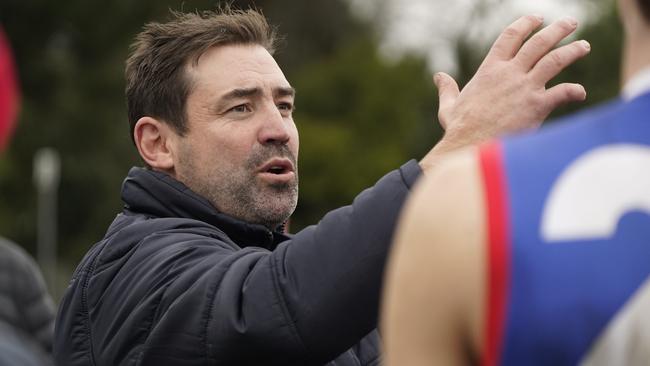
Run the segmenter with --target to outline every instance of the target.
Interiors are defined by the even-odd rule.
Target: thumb
[[[445,112],[451,110],[460,92],[457,82],[449,75],[443,72],[439,72],[434,75],[434,83],[438,89],[439,101],[439,108],[438,117],[443,128],[446,128],[446,116]]]

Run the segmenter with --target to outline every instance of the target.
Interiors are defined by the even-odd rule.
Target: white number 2
[[[644,145],[628,144],[611,144],[591,150],[578,158],[562,173],[552,188],[543,209],[540,234],[544,241],[549,242],[596,239],[605,239],[614,236],[620,218],[626,213],[632,211],[642,211],[650,214],[650,147]]]

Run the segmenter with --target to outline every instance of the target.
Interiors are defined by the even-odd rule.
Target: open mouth
[[[291,161],[287,159],[276,158],[269,161],[263,165],[259,171],[263,173],[267,173],[275,175],[282,175],[290,173],[294,171],[293,165]]]
[[[279,175],[279,174],[283,174],[289,171],[286,167],[280,166],[272,166],[266,171],[269,173]]]

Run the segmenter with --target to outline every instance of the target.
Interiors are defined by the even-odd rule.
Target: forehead
[[[273,58],[266,49],[258,45],[228,45],[209,48],[199,59],[197,63],[189,66],[189,74],[195,86],[195,91],[207,88],[213,93],[225,92],[237,88],[249,88],[258,87],[263,89],[290,86],[283,73]]]

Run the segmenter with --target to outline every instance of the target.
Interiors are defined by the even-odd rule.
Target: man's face
[[[297,162],[299,143],[297,130],[292,117],[294,98],[293,90],[274,59],[263,47],[256,45],[232,45],[211,48],[199,58],[198,65],[186,66],[192,88],[187,101],[188,131],[186,135],[178,138],[174,168],[176,178],[195,192],[208,199],[219,211],[247,222],[261,224],[273,229],[286,220],[296,208],[298,193],[298,181]]]

